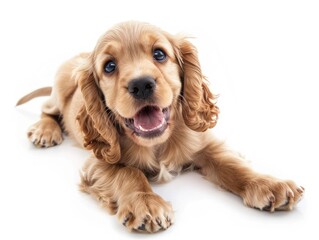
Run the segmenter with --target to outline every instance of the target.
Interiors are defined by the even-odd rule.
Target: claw
[[[163,228],[161,219],[160,218],[156,218],[156,222],[158,225],[159,226],[162,228]]]
[[[167,216],[166,215],[166,219],[168,227],[172,225],[172,223],[171,219]]]
[[[129,213],[125,218],[122,224],[123,224],[125,227],[127,223],[133,216],[133,214],[131,213]]]
[[[262,211],[270,211],[271,209],[271,204],[270,204],[267,206],[262,208]]]
[[[301,186],[298,188],[297,187],[297,191],[301,194],[305,191],[305,188]]]
[[[138,227],[138,230],[145,231],[146,230],[145,225],[145,223],[142,224],[142,225]]]
[[[293,191],[289,190],[287,193],[287,196],[289,200],[293,198],[294,198],[294,194]]]
[[[262,209],[262,210],[267,211],[274,212],[275,208],[274,209],[275,201],[275,197],[273,196],[272,195],[269,199],[269,205],[263,208]]]

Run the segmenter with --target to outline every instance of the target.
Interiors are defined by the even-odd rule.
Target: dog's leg
[[[62,130],[59,122],[60,112],[58,109],[57,104],[55,91],[54,87],[50,97],[42,106],[42,111],[41,120],[32,125],[28,130],[27,135],[29,139],[35,146],[40,147],[51,147],[59,144],[63,142]]]
[[[272,212],[276,210],[291,210],[301,198],[305,188],[297,186],[293,181],[286,181],[254,172],[239,155],[228,150],[226,148],[223,143],[211,143],[202,150],[196,158],[196,163],[200,168],[201,173],[209,180],[216,183],[225,189],[230,191],[242,197],[245,204],[251,207]]]
[[[37,147],[51,147],[59,144],[62,143],[63,138],[62,135],[62,130],[58,122],[58,116],[51,115],[45,114],[47,113],[42,113],[41,118],[41,120],[32,125],[29,129],[27,133],[27,135],[30,141]]]
[[[147,179],[143,173],[136,168],[117,165],[112,165],[92,157],[87,162],[83,169],[81,185],[80,186],[82,191],[89,193],[99,200],[104,208],[106,208],[112,214],[116,214],[120,222],[131,231],[131,230],[147,232],[154,232],[166,229],[173,223],[173,211],[171,205],[165,201],[159,196],[153,192]]]

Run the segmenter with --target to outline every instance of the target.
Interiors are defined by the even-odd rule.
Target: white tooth
[[[153,131],[163,126],[165,122],[165,119],[163,118],[161,123],[157,126],[152,129],[144,129],[140,124],[138,127],[140,130],[146,132]]]

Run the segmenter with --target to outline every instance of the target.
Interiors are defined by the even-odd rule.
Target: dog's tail
[[[19,100],[16,104],[16,106],[22,105],[23,104],[33,99],[34,98],[44,96],[48,96],[50,95],[52,91],[52,87],[45,87],[35,90],[28,94],[24,96],[20,99]]]

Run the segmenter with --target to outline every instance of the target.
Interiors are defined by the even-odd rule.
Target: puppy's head
[[[143,23],[130,22],[120,24],[104,34],[98,42],[87,63],[81,68],[85,76],[79,80],[86,105],[85,111],[90,115],[96,129],[100,134],[99,138],[104,138],[110,146],[107,132],[111,132],[111,142],[117,143],[119,137],[114,126],[118,125],[133,141],[142,146],[151,146],[165,142],[172,133],[175,124],[183,124],[175,121],[184,121],[187,126],[196,131],[204,131],[215,125],[219,109],[213,103],[214,97],[204,82],[204,78],[201,71],[195,47],[183,37],[175,37],[153,26]],[[182,110],[183,119],[178,119],[178,112]]]

